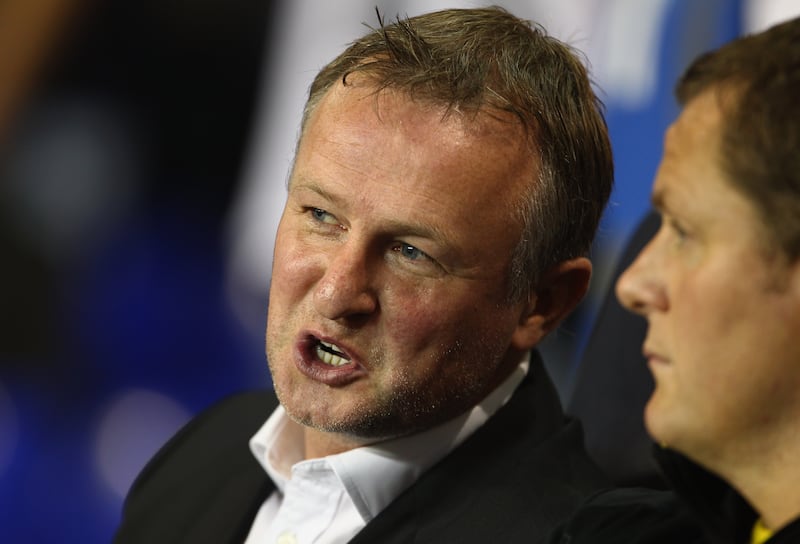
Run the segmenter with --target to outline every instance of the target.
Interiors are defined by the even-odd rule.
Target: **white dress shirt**
[[[316,459],[303,460],[304,450],[303,427],[290,419],[280,405],[250,441],[250,447],[254,455],[276,485],[276,489],[262,505],[256,516],[245,544],[333,544],[346,543],[391,502],[418,479],[421,474],[459,445],[507,402],[527,372],[529,363],[526,358],[503,383],[471,410],[453,419],[426,431]]]

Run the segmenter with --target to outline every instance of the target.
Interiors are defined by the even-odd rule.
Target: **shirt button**
[[[293,532],[285,531],[279,535],[277,539],[276,544],[297,544],[297,539]]]

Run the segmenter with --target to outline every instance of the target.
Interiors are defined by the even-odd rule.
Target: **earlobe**
[[[592,269],[591,263],[587,258],[581,257],[559,263],[546,272],[529,302],[512,337],[512,344],[518,349],[527,351],[535,346],[563,320],[578,304],[583,298],[588,290]]]

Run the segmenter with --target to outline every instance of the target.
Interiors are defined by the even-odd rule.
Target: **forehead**
[[[348,78],[346,87],[340,82],[332,87],[322,98],[310,116],[307,130],[335,130],[340,133],[350,132],[350,140],[355,141],[360,135],[372,140],[377,133],[391,131],[398,137],[404,137],[403,145],[413,149],[415,144],[425,145],[437,140],[443,145],[438,156],[446,156],[470,146],[481,146],[494,153],[506,150],[506,159],[518,159],[519,151],[532,149],[532,141],[520,120],[512,113],[490,108],[468,109],[449,105],[422,98],[416,98],[401,90],[391,88],[377,89],[358,73]]]
[[[722,111],[719,94],[710,91],[702,94],[692,100],[686,105],[676,121],[668,129],[665,136],[665,157],[705,155],[706,163],[717,165],[718,154],[722,116]],[[691,153],[698,150],[700,153]],[[711,156],[707,155],[711,151]]]
[[[310,170],[334,169],[345,175],[348,170],[355,177],[381,184],[388,190],[400,190],[447,201],[450,206],[485,209],[498,204],[507,204],[520,197],[535,178],[538,164],[529,136],[519,120],[513,114],[496,111],[464,112],[427,101],[413,99],[403,92],[387,89],[379,91],[363,82],[348,80],[348,85],[337,84],[325,95],[309,118],[298,152],[296,168]]]
[[[656,207],[663,208],[672,199],[683,196],[682,205],[689,205],[693,202],[700,206],[706,206],[708,202],[694,200],[696,191],[724,191],[732,188],[721,166],[720,157],[720,136],[722,113],[718,94],[710,92],[699,95],[688,103],[676,120],[665,133],[663,154],[654,185],[653,192],[653,200]]]
[[[725,160],[721,146],[727,100],[731,97],[710,89],[692,99],[666,133],[664,145],[664,153],[656,178],[653,191],[653,202],[656,207],[669,215],[690,221],[710,236],[721,239],[734,238],[760,246],[766,255],[774,249],[775,240],[768,225],[752,199],[732,181],[728,172],[723,166]]]

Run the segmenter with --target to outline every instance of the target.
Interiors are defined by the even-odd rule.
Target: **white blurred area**
[[[752,33],[761,31],[776,23],[793,17],[800,14],[800,2],[797,0],[750,0],[743,3],[743,25],[746,33]]]
[[[148,389],[133,389],[119,393],[117,397],[111,400],[97,426],[94,448],[95,466],[99,472],[102,480],[114,493],[120,499],[124,498],[135,478],[145,464],[156,452],[192,415],[190,411],[168,396]]]
[[[375,1],[348,0],[326,3],[309,0],[286,2],[280,17],[281,22],[267,47],[269,72],[262,75],[261,96],[238,197],[234,203],[229,222],[228,294],[235,311],[245,326],[261,326],[263,318],[263,294],[269,283],[275,234],[284,202],[286,181],[290,170],[302,110],[308,87],[319,69],[347,45],[367,31],[365,24],[376,25]],[[648,101],[656,86],[660,33],[672,0],[527,0],[494,1],[519,16],[541,23],[550,34],[565,41],[585,54],[604,103],[623,108],[634,108]],[[795,0],[751,0],[743,3],[742,19],[747,32],[756,31],[800,13],[800,3]],[[378,8],[386,19],[452,7],[477,7],[486,2],[399,0],[377,2]]]

